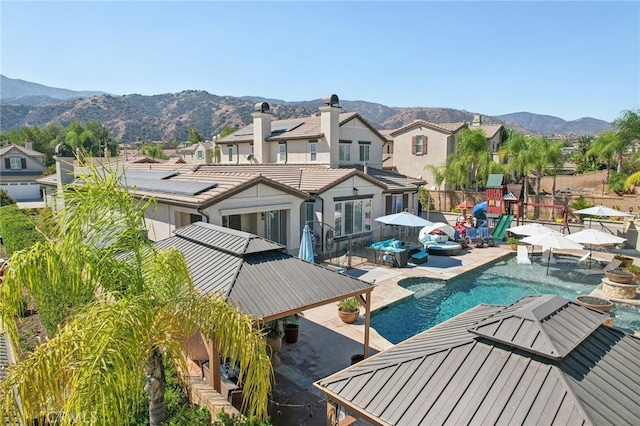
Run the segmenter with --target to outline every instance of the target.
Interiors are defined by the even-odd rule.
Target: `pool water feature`
[[[574,260],[552,265],[547,276],[546,271],[547,265],[535,259],[530,266],[518,264],[514,256],[446,281],[420,277],[401,280],[400,285],[414,292],[413,296],[372,314],[371,325],[382,336],[393,344],[398,343],[480,304],[508,305],[525,296],[539,294],[556,294],[573,301],[577,296],[590,294],[601,281],[603,274],[587,274],[577,268]],[[612,310],[615,315],[615,326],[640,330],[640,310],[634,306],[616,304]]]

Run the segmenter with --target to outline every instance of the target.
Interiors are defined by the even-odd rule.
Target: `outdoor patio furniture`
[[[490,230],[486,227],[480,227],[477,229],[478,233],[478,237],[482,239],[482,244],[486,243],[490,246],[495,246],[495,242],[489,231]]]
[[[391,239],[387,240],[381,241],[372,244],[369,248],[373,250],[373,263],[377,264],[382,263],[394,267],[403,267],[407,264],[409,255],[406,243],[396,239]]]
[[[522,245],[518,245],[517,248],[517,263],[520,264],[531,264],[531,260],[529,257],[528,250],[526,246]]]
[[[411,258],[413,263],[416,264],[421,264],[427,262],[429,254],[426,251],[422,250],[418,252],[413,254]]]

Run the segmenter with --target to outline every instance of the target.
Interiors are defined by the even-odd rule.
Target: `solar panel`
[[[125,177],[128,181],[132,179],[151,179],[158,180],[167,179],[174,176],[178,175],[178,173],[174,171],[161,171],[139,170],[125,170]]]
[[[128,179],[127,182],[128,187],[137,189],[138,190],[158,192],[181,195],[193,196],[218,186],[216,182],[195,181],[185,180],[165,180],[138,178],[136,179]]]
[[[271,129],[271,133],[282,133],[290,131],[298,127],[304,123],[303,121],[299,121],[301,122],[282,123],[278,124],[278,123],[274,124]]]
[[[252,135],[253,133],[253,126],[249,126],[245,128],[238,131],[234,133],[233,134],[237,136],[243,136]]]

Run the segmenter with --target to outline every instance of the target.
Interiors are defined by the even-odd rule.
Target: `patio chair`
[[[622,261],[614,258],[603,268],[604,271],[608,271],[616,269],[622,264]]]
[[[488,227],[481,227],[479,228],[478,229],[478,233],[481,238],[482,238],[483,242],[485,242],[490,246],[495,246],[495,244],[494,240],[489,231]]]
[[[478,236],[477,229],[475,228],[468,228],[466,231],[466,237],[468,241],[468,244],[472,244],[476,246],[477,246],[477,240]]]
[[[531,260],[529,257],[528,250],[526,246],[522,245],[518,245],[517,250],[517,263],[520,264],[531,264]]]

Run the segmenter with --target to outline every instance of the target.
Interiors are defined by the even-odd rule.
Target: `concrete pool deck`
[[[305,311],[300,321],[298,342],[293,344],[283,343],[280,353],[281,365],[275,367],[276,380],[270,405],[271,420],[274,425],[326,425],[326,401],[311,383],[350,366],[352,355],[363,354],[364,320],[362,315],[355,324],[345,324],[338,318],[335,303]],[[397,284],[402,280],[414,277],[424,277],[443,280],[448,280],[502,258],[516,255],[509,245],[498,243],[495,247],[473,248],[465,249],[455,256],[429,256],[428,262],[418,265],[409,264],[402,268],[391,268],[370,264],[366,264],[350,269],[344,273],[375,284],[371,302],[372,312],[411,296],[412,292]],[[370,333],[370,355],[394,346],[371,328]],[[594,260],[605,263],[611,260],[615,254],[594,251],[592,255]],[[580,257],[586,254],[584,250],[556,251],[556,253]],[[636,258],[636,264],[640,264],[640,259]]]

